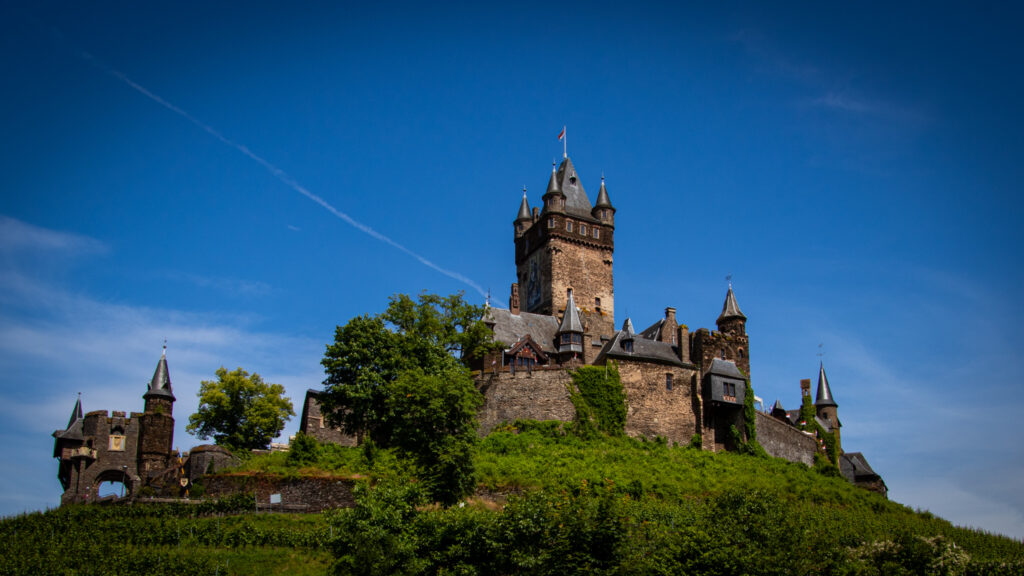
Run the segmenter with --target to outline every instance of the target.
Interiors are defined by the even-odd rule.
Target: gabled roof
[[[730,284],[723,307],[722,312],[717,321],[719,323],[730,318],[739,318],[746,319],[746,318],[741,311],[736,300],[731,284]]]
[[[582,323],[580,319],[578,311],[574,301],[573,295],[570,291],[564,314],[558,329],[559,334],[568,332],[577,333],[583,333],[584,331]]]
[[[781,402],[778,398],[773,405],[770,412],[775,413],[776,411],[780,411],[784,413],[786,413],[787,412],[781,403]]]
[[[851,482],[879,479],[881,478],[871,467],[861,452],[847,452],[840,455],[839,459],[840,471],[845,478]]]
[[[509,309],[489,308],[484,319],[485,323],[493,325],[493,336],[495,341],[503,344],[507,347],[514,345],[525,335],[529,335],[533,341],[539,345],[546,354],[551,354],[557,352],[554,344],[558,327],[558,320],[552,316],[523,312],[513,315]]]
[[[833,397],[830,388],[824,368],[823,369],[823,362],[820,366],[817,393],[815,404],[815,406],[838,406]]]
[[[548,358],[541,345],[535,342],[529,334],[526,334],[521,337],[519,341],[506,350],[506,354],[510,355],[514,355],[524,348],[529,347],[537,354],[538,358],[542,363],[547,362]]]
[[[582,182],[577,173],[571,160],[567,157],[557,169],[557,183],[562,193],[566,198],[566,212],[575,216],[584,218],[589,220],[593,218],[593,207],[590,202],[583,187]]]
[[[711,374],[744,380],[746,379],[746,377],[734,362],[718,358],[714,358],[708,373]]]
[[[634,338],[631,321],[627,319],[624,324],[624,329],[617,332],[614,337],[605,344],[595,359],[595,364],[601,363],[603,359],[610,358],[640,360],[649,360],[679,366],[688,366],[682,362],[671,344],[645,338]],[[627,340],[633,340],[632,352],[627,352],[622,344]]]
[[[159,396],[168,397],[171,401],[175,400],[172,390],[166,358],[166,345],[147,390],[143,397],[146,398],[153,396]]]

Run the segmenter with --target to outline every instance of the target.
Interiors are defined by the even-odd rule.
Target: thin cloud
[[[70,254],[100,254],[108,252],[109,248],[105,243],[93,238],[71,233],[41,228],[4,215],[0,215],[0,251],[7,252],[58,252]]]
[[[471,287],[482,296],[486,296],[485,291],[476,283],[462,274],[443,268],[387,236],[360,222],[335,207],[321,197],[311,192],[283,170],[267,160],[253,152],[247,147],[228,138],[211,126],[199,120],[183,109],[166,100],[130,79],[127,75],[101,62],[91,54],[83,51],[81,57],[106,73],[114,77],[141,94],[187,120],[224,144],[236,150],[259,164],[280,182],[317,204],[338,218],[367,235],[398,250],[415,259],[425,266]]]
[[[209,277],[185,273],[174,272],[166,274],[170,279],[188,283],[200,288],[211,289],[231,296],[255,297],[264,296],[272,293],[272,287],[268,284],[260,281],[244,280],[229,278]]]

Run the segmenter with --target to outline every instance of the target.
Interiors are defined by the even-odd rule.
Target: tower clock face
[[[527,284],[527,309],[531,310],[541,303],[541,286],[540,275],[539,254],[535,253],[530,259],[529,264],[529,268]]]

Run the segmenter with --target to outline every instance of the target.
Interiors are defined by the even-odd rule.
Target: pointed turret
[[[532,220],[531,213],[527,197],[526,189],[524,186],[522,200],[516,220],[517,222],[525,220]]]
[[[81,394],[79,393],[75,404],[69,420],[66,429],[70,429],[75,422],[83,418],[83,413],[81,403]]]
[[[816,407],[837,406],[837,404],[834,400],[822,362],[820,366],[818,384],[815,405]]]
[[[555,163],[552,163],[552,171],[546,191],[543,197],[544,207],[545,211],[560,212],[564,212],[566,196],[563,192],[559,182]]]
[[[175,399],[172,390],[168,367],[166,359],[166,345],[147,390],[143,397],[144,399],[148,399],[152,397],[161,397],[169,399],[172,403]]]
[[[565,310],[557,332],[559,345],[559,353],[572,353],[575,357],[575,353],[583,353],[583,338],[584,328],[574,301],[573,295],[570,289],[568,294],[568,298]]]
[[[627,317],[623,324],[619,340],[624,351],[630,353],[634,353],[635,330],[631,319]]]
[[[529,229],[532,224],[532,217],[531,212],[527,198],[526,188],[524,185],[523,190],[523,195],[518,214],[514,222],[515,238],[519,238]]]
[[[607,224],[614,225],[614,215],[616,210],[611,203],[605,184],[604,176],[602,174],[600,187],[597,200],[592,211],[592,216],[597,219]]]
[[[730,283],[721,314],[717,320],[716,323],[720,332],[738,334],[745,334],[745,327],[746,317],[741,311]]]

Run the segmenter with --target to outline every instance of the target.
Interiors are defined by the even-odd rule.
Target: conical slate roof
[[[157,366],[152,379],[144,396],[146,398],[153,396],[162,396],[170,398],[173,402],[175,399],[172,390],[166,358],[166,346]]]
[[[779,399],[777,399],[773,406],[771,410],[771,412],[779,411],[786,412]]]
[[[723,310],[717,321],[718,322],[731,318],[739,318],[746,319],[745,315],[741,312],[737,302],[731,285],[730,284],[723,307]]]
[[[608,194],[606,188],[605,183],[603,175],[602,177],[599,192],[595,206],[599,208],[613,208]]]
[[[559,184],[558,175],[556,171],[555,165],[553,162],[551,176],[549,180],[548,186],[544,196],[546,197],[552,195],[560,195],[565,196]]]
[[[820,366],[818,385],[815,406],[837,406],[837,404],[834,400],[822,362]]]
[[[530,212],[530,208],[528,202],[525,188],[524,188],[522,201],[519,210],[516,221],[525,220],[530,220],[532,217]]]
[[[558,333],[572,332],[583,333],[583,327],[571,291],[568,296],[568,300],[564,314],[559,327]]]
[[[80,394],[79,394],[72,412],[66,429],[70,429],[75,422],[83,417],[83,413],[81,403],[81,398]]]

